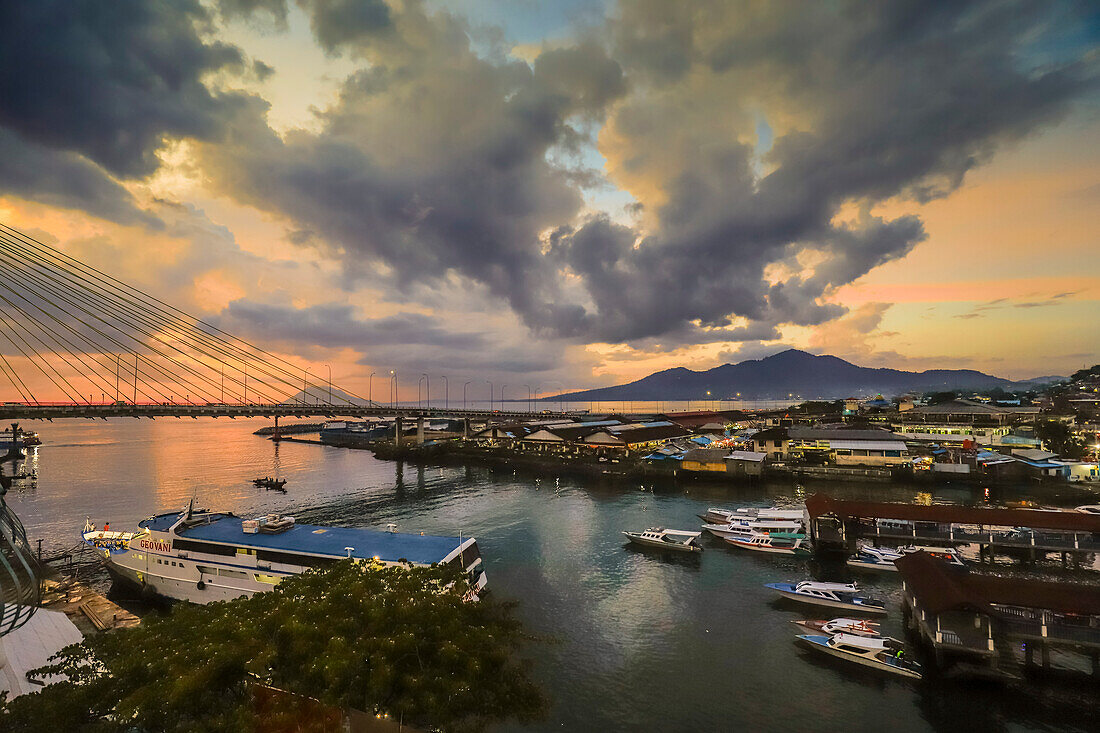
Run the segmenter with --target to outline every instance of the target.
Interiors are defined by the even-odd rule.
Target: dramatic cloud
[[[338,103],[320,114],[321,130],[277,136],[258,118],[241,118],[231,144],[207,147],[206,166],[226,194],[290,218],[340,258],[352,275],[382,266],[405,285],[457,274],[488,288],[538,333],[577,341],[678,343],[776,338],[779,325],[818,326],[846,311],[826,299],[836,289],[906,254],[927,235],[914,215],[888,219],[869,214],[874,204],[898,197],[923,201],[946,194],[999,146],[1056,119],[1096,82],[1095,61],[1083,58],[1041,66],[1027,63],[1036,29],[1079,20],[1068,10],[1027,3],[887,3],[868,8],[847,4],[622,2],[611,25],[609,49],[591,41],[544,50],[531,64],[475,54],[462,21],[417,3],[304,1],[314,33],[325,49],[364,60],[368,66],[345,81]],[[582,119],[607,120],[598,140],[613,180],[636,196],[642,215],[637,227],[598,213],[582,221],[580,196],[568,172],[550,163],[552,151],[583,147]],[[843,207],[854,203],[861,213],[853,219],[838,220]]]
[[[168,138],[218,139],[229,117],[251,101],[243,94],[211,92],[203,77],[226,68],[244,68],[242,55],[232,46],[203,38],[210,18],[197,0],[111,0],[38,0],[4,3],[0,13],[0,115],[0,146],[17,153],[0,157],[0,185],[20,195],[29,194],[66,206],[82,205],[95,214],[124,222],[139,217],[131,197],[113,179],[143,178],[158,167],[156,153]]]

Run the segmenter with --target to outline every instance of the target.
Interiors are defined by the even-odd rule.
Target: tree
[[[314,571],[284,580],[272,591],[236,600],[205,605],[180,604],[166,617],[150,616],[137,628],[96,636],[64,649],[45,673],[65,673],[70,681],[48,686],[41,692],[17,698],[0,709],[0,730],[52,733],[63,731],[231,731],[256,729],[248,688],[256,680],[330,705],[390,714],[411,724],[451,731],[479,731],[491,723],[514,717],[525,722],[536,719],[545,709],[545,699],[515,654],[531,638],[513,616],[513,605],[488,599],[470,603],[461,598],[467,588],[457,569],[379,567],[347,560],[324,571]]]
[[[1064,458],[1075,459],[1083,458],[1086,454],[1087,448],[1083,440],[1079,439],[1067,425],[1061,422],[1052,420],[1038,420],[1035,425],[1035,432],[1036,436],[1048,450],[1055,453]]]

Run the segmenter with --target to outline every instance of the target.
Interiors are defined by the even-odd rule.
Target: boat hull
[[[898,572],[896,565],[892,562],[871,562],[849,559],[846,564],[850,567],[866,570],[884,572]]]
[[[887,663],[875,658],[850,653],[836,649],[828,644],[829,637],[813,635],[798,635],[798,639],[806,647],[826,654],[835,658],[840,659],[866,667],[913,679],[922,679],[922,674],[912,669]]]
[[[624,533],[630,542],[632,544],[647,548],[667,550],[693,553],[698,552],[702,552],[704,548],[693,545],[673,543],[634,536]]]
[[[760,544],[756,544],[741,540],[735,537],[728,537],[724,540],[732,546],[747,550],[773,554],[780,554],[794,556],[807,557],[813,554],[808,550],[802,547],[778,546]]]

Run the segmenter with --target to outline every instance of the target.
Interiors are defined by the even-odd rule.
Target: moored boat
[[[846,584],[811,581],[802,581],[797,583],[770,583],[764,585],[778,592],[785,598],[809,604],[849,610],[867,614],[886,615],[885,604],[879,600],[861,596],[855,584]]]
[[[889,638],[861,636],[843,633],[831,636],[823,635],[798,635],[797,639],[810,648],[860,665],[915,679],[922,679],[922,669],[919,663],[906,657],[901,643]]]
[[[813,555],[806,543],[807,541],[804,534],[771,533],[753,531],[747,537],[731,536],[724,538],[727,543],[733,546],[754,551],[807,557]]]
[[[836,618],[829,620],[794,620],[793,623],[811,634],[831,636],[841,633],[845,633],[860,636],[879,636],[879,624],[865,619]]]
[[[650,528],[641,532],[622,531],[624,535],[633,543],[641,546],[688,552],[702,552],[703,548],[699,542],[701,532],[692,532],[659,528]]]
[[[904,554],[911,554],[917,552],[923,552],[931,556],[944,561],[951,565],[961,568],[965,568],[966,564],[956,548],[952,547],[941,547],[917,545],[905,545],[897,548],[897,552]]]
[[[487,584],[475,538],[429,536],[397,533],[394,525],[387,531],[299,524],[293,518],[274,515],[253,519],[189,508],[183,511],[156,515],[138,523],[138,530],[122,532],[99,530],[87,522],[82,539],[105,559],[108,571],[115,580],[138,588],[144,593],[204,604],[270,590],[282,580],[313,568],[322,568],[346,558],[392,566],[452,565],[462,568],[474,598]]]
[[[13,449],[23,449],[40,445],[41,441],[37,432],[22,430],[16,425],[11,426],[13,427],[0,431],[0,451],[7,451]]]
[[[804,528],[801,522],[792,521],[783,519],[743,519],[722,524],[702,524],[700,528],[719,538],[738,537],[746,538],[754,532],[783,533],[805,537]]]
[[[703,515],[699,515],[702,520],[709,524],[728,524],[745,520],[764,519],[794,521],[802,522],[805,516],[805,509],[783,509],[776,507],[763,508],[759,507],[742,507],[731,509],[726,509],[711,507]]]
[[[847,560],[847,566],[863,569],[892,572],[897,572],[897,567],[893,562],[904,555],[900,552],[887,548],[876,547],[869,545],[861,545],[856,553]]]

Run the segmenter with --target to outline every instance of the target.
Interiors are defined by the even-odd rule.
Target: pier
[[[1041,554],[1052,552],[1064,553],[1062,558],[1079,560],[1082,553],[1100,552],[1100,516],[1070,511],[1049,511],[1029,509],[986,508],[940,505],[929,506],[894,503],[840,500],[821,494],[815,494],[806,500],[810,532],[818,552],[854,552],[859,539],[912,544],[978,544],[982,558],[991,557],[997,551],[1035,559]]]
[[[1047,671],[1051,669],[1051,650],[1085,655],[1091,662],[1091,674],[1100,680],[1100,586],[998,577],[962,571],[919,551],[895,561],[903,582],[903,609],[907,629],[917,634],[924,645],[932,650],[939,666],[944,667],[956,662],[972,663],[1010,674],[1021,666],[1028,672],[1038,666]]]

